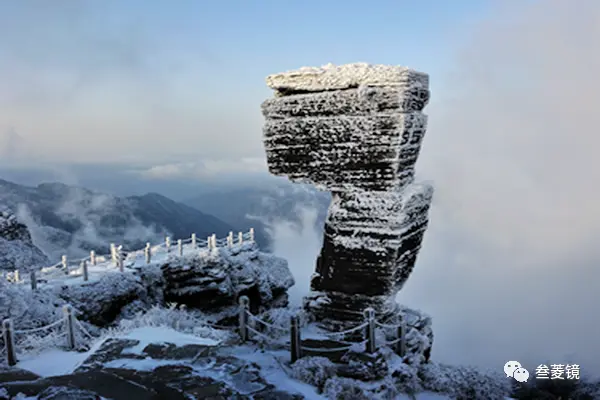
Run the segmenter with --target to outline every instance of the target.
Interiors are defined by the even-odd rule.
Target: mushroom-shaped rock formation
[[[323,245],[305,304],[322,326],[332,329],[353,325],[362,320],[364,308],[373,307],[379,318],[395,318],[400,310],[394,298],[412,272],[428,222],[428,212],[433,193],[431,185],[414,182],[414,166],[418,157],[428,118],[422,111],[429,99],[428,75],[403,67],[359,63],[340,66],[329,65],[319,68],[302,68],[298,70],[269,76],[266,84],[275,91],[275,97],[264,102],[261,108],[265,117],[264,142],[269,170],[274,175],[286,176],[292,181],[313,184],[320,189],[332,191],[332,200],[326,221]]]

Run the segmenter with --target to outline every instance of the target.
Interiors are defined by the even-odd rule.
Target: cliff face
[[[394,298],[412,272],[428,221],[428,212],[433,193],[432,186],[414,183],[414,165],[418,157],[428,118],[421,112],[429,100],[428,75],[405,68],[362,64],[351,64],[338,67],[329,65],[322,68],[307,68],[268,77],[267,84],[276,91],[275,98],[265,101],[262,107],[265,118],[264,141],[269,169],[272,174],[286,176],[293,181],[310,183],[333,193],[326,224],[323,245],[311,284],[312,292],[306,303],[318,320],[327,325],[363,319],[362,312],[367,307],[374,307],[379,315],[392,315],[397,308]]]
[[[26,225],[19,222],[15,216],[8,211],[0,211],[0,270],[13,270],[18,269],[26,271],[48,265],[49,261],[45,254],[33,244],[29,231]]]

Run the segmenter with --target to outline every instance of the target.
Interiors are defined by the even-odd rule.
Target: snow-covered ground
[[[88,273],[88,283],[97,281],[109,273],[121,272],[119,268],[111,259],[111,255],[96,255],[96,265],[92,265],[89,257],[73,260],[68,260],[69,270],[66,275],[61,262],[41,269],[35,278],[39,280],[38,287],[53,286],[78,285],[84,283],[82,262],[86,260]],[[157,263],[165,262],[171,255],[179,255],[177,242],[171,244],[168,251],[165,243],[151,246],[151,263]],[[125,269],[143,268],[147,264],[144,248],[133,251],[127,252],[123,264]],[[182,256],[200,251],[209,251],[206,240],[197,240],[196,246],[192,246],[191,239],[182,241]],[[30,276],[18,276],[18,284],[30,285]],[[227,246],[227,238],[215,239],[215,243],[217,247]],[[242,243],[247,243],[251,240],[252,234],[248,232],[242,235]],[[6,274],[7,278],[11,281],[16,281],[15,275],[11,272]],[[235,236],[232,247],[240,246],[239,238]]]
[[[311,400],[328,399],[322,395],[318,394],[315,388],[307,384],[291,378],[279,360],[290,355],[285,351],[261,351],[252,346],[237,346],[230,349],[231,354],[238,358],[258,365],[262,374],[268,383],[285,392],[301,394],[307,399]],[[31,371],[43,377],[47,377],[68,374],[74,372],[90,355],[96,351],[101,343],[106,337],[96,341],[88,352],[71,352],[55,349],[50,349],[35,355],[23,356],[16,367]],[[182,333],[167,327],[142,327],[133,329],[129,332],[113,336],[125,339],[139,340],[139,344],[132,348],[127,349],[128,353],[142,354],[142,349],[151,343],[172,343],[178,346],[193,344],[209,346],[217,346],[220,341],[190,334]],[[123,359],[110,361],[105,367],[150,370],[162,365],[181,364],[181,361],[148,359]],[[211,370],[211,364],[202,366],[194,367],[194,371],[201,376],[205,376],[228,383],[227,374],[218,370]],[[428,392],[417,394],[416,400],[437,400],[448,399],[450,397]],[[402,395],[398,400],[411,399],[408,395]],[[21,396],[23,400],[29,398]]]
[[[104,337],[92,345],[89,351],[85,352],[73,352],[57,349],[49,349],[36,355],[22,356],[17,367],[31,371],[40,376],[45,377],[61,375],[72,373],[87,358],[96,351],[98,347],[106,337]],[[178,346],[182,346],[188,344],[198,344],[214,346],[220,343],[215,340],[182,333],[172,329],[164,327],[144,327],[135,329],[130,333],[117,336],[126,339],[138,340],[139,344],[133,348],[127,350],[130,352],[141,354],[141,352],[149,343],[172,343]]]

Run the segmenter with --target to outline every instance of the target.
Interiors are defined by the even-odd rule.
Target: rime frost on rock
[[[294,93],[301,92],[318,92],[354,88],[362,85],[383,86],[394,86],[407,87],[418,86],[427,88],[429,84],[429,75],[401,66],[375,65],[364,63],[355,63],[338,66],[330,64],[319,67],[303,67],[298,70],[271,75],[267,77],[267,86],[279,92],[290,92]]]
[[[307,181],[319,184],[332,191],[343,190],[349,185],[368,190],[379,191],[398,190],[412,181],[414,174],[413,166],[417,159],[420,149],[420,143],[425,132],[427,117],[419,112],[411,113],[378,113],[370,115],[349,116],[345,115],[331,116],[312,116],[267,120],[264,127],[264,141],[269,169],[272,174],[288,176],[291,180],[301,182]]]
[[[329,65],[319,68],[306,68],[267,77],[267,85],[276,91],[276,97],[265,101],[261,107],[266,120],[263,131],[268,165],[271,174],[285,176],[294,182],[310,183],[332,192],[332,201],[326,222],[323,245],[311,284],[312,293],[306,299],[306,305],[322,325],[339,328],[341,323],[353,324],[362,319],[365,307],[374,307],[379,318],[390,319],[402,312],[394,299],[412,271],[428,222],[428,212],[433,193],[431,185],[414,183],[414,166],[418,157],[428,118],[422,111],[429,100],[428,75],[405,67],[359,63],[340,66]]]
[[[232,248],[220,248],[216,250],[204,251],[179,257],[173,257],[161,266],[166,285],[164,294],[166,301],[186,304],[212,313],[235,305],[239,296],[244,295],[250,297],[250,306],[255,312],[266,307],[287,305],[287,290],[295,283],[287,264],[284,259],[260,251],[254,242]]]
[[[33,244],[32,239],[27,226],[19,222],[15,215],[6,210],[0,210],[0,270],[5,270],[9,271],[18,269],[23,271],[27,271],[37,269],[43,265],[49,264],[49,261],[45,254]]]
[[[101,327],[107,326],[124,317],[129,317],[154,306],[172,302],[185,305],[211,315],[211,319],[218,322],[234,314],[238,308],[238,296],[249,295],[254,312],[287,304],[287,290],[294,282],[286,261],[270,254],[260,252],[253,242],[231,249],[225,248],[209,251],[202,249],[179,256],[175,255],[154,263],[125,268],[123,272],[109,264],[105,271],[87,282],[80,278],[75,279],[71,277],[61,280],[60,275],[47,282],[40,276],[37,290],[32,291],[28,283],[10,283],[0,278],[0,318],[12,318],[17,329],[34,328],[54,322],[62,315],[62,306],[71,303],[79,320]]]
[[[40,327],[54,322],[62,316],[61,306],[65,304],[64,300],[60,299],[53,291],[33,291],[26,286],[13,284],[8,282],[4,279],[0,278],[0,319],[4,320],[5,318],[12,318],[16,329],[26,329]]]
[[[54,288],[58,296],[63,299],[74,307],[81,319],[98,326],[106,326],[113,322],[129,304],[140,301],[148,308],[156,302],[152,290],[155,283],[144,279],[136,274],[122,273],[108,273],[99,280],[80,285],[71,285]]]

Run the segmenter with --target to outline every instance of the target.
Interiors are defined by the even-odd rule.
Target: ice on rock
[[[325,225],[323,245],[311,283],[311,294],[306,298],[305,305],[323,327],[351,326],[363,318],[365,307],[375,308],[378,319],[389,319],[402,313],[394,298],[413,270],[428,222],[428,210],[434,193],[431,184],[414,183],[414,169],[427,125],[427,116],[421,112],[429,100],[428,75],[405,67],[357,63],[339,66],[331,65],[315,68],[304,68],[267,77],[267,85],[276,91],[274,98],[266,100],[261,106],[265,121],[263,136],[269,170],[273,175],[285,176],[295,182],[315,184],[319,189],[332,191],[332,200]]]
[[[321,67],[303,67],[295,71],[290,71],[268,76],[266,80],[269,87],[281,93],[292,92],[319,92],[333,90],[340,90],[357,87],[362,85],[383,86],[399,86],[403,87],[416,86],[428,88],[429,84],[429,75],[401,66],[375,65],[364,63],[354,63],[339,66],[328,64]]]

